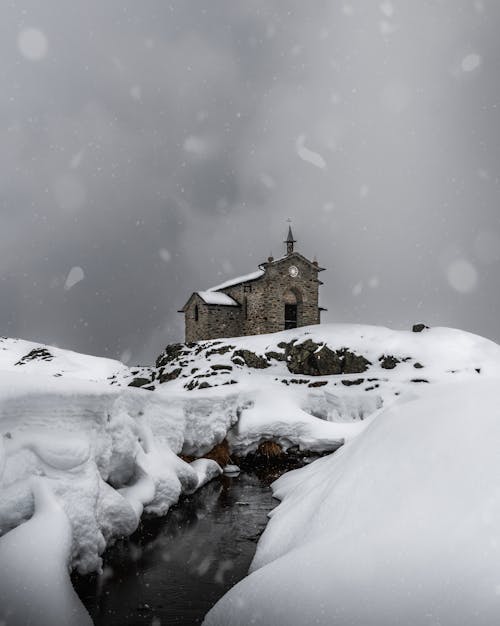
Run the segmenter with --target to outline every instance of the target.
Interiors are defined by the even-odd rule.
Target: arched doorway
[[[284,312],[284,329],[290,329],[297,328],[299,325],[301,310],[301,296],[299,291],[295,289],[289,289],[283,294]]]

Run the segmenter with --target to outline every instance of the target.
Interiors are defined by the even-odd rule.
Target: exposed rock
[[[151,381],[149,379],[145,378],[137,377],[139,378],[134,378],[128,385],[128,386],[135,387],[142,387],[146,385],[150,384]]]
[[[394,369],[398,363],[400,363],[399,359],[391,355],[384,355],[378,360],[380,360],[380,364],[383,369]]]
[[[354,354],[345,348],[339,350],[333,351],[323,344],[318,344],[308,338],[307,340],[300,344],[292,343],[288,344],[285,352],[286,356],[287,367],[291,373],[315,376],[319,376],[340,374],[361,373],[365,371],[371,363],[363,356]]]
[[[219,348],[214,348],[210,350],[207,351],[205,355],[207,358],[215,354],[220,355],[222,355],[235,348],[235,346],[231,345],[225,345]]]
[[[189,348],[187,348],[186,344],[177,343],[173,344],[167,345],[164,351],[156,360],[156,367],[158,368],[163,367],[171,362],[177,360],[181,356],[189,353]]]
[[[172,380],[177,379],[182,372],[182,368],[174,368],[176,369],[166,372],[162,370],[159,372],[158,379],[160,383],[164,383]]]
[[[348,350],[345,350],[344,355],[344,359],[342,367],[342,373],[346,374],[357,373],[361,373],[367,370],[371,362],[361,355],[357,355],[353,353]]]
[[[221,371],[230,371],[233,369],[231,365],[217,364],[215,364],[210,366],[212,370]]]
[[[415,378],[417,379],[411,379],[411,382],[414,383],[428,383],[430,382],[426,379],[421,379]]]
[[[200,383],[198,388],[201,389],[210,388],[213,386],[208,383],[209,382],[204,381]]]
[[[281,352],[271,351],[264,353],[268,360],[269,359],[273,359],[279,361],[285,361],[286,358],[285,353]]]
[[[313,388],[321,387],[327,385],[328,383],[328,381],[313,381],[315,382],[310,382],[308,385],[308,387]]]
[[[37,360],[42,361],[49,361],[53,360],[54,356],[45,348],[33,348],[29,353],[22,357],[19,361],[15,363],[16,366],[23,365],[31,361]]]
[[[417,362],[413,364],[413,367],[419,369],[424,368],[424,367],[421,363]]]
[[[359,385],[363,383],[365,379],[363,378],[358,378],[360,379],[347,380],[343,380],[341,381],[343,385],[348,386],[352,386]]]
[[[425,329],[429,329],[429,326],[426,325],[422,323],[419,323],[414,325],[413,324],[412,331],[417,333],[419,332],[421,332]]]
[[[243,349],[239,349],[234,352],[232,359],[232,361],[236,363],[235,358],[239,358],[243,360],[244,364],[248,367],[259,369],[263,369],[271,366],[265,357],[260,356],[249,350]]]
[[[195,389],[198,385],[198,381],[193,379],[192,380],[185,384],[184,387],[186,389],[190,391]]]

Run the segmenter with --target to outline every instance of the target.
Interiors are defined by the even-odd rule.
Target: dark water
[[[185,498],[163,518],[146,519],[133,536],[121,541],[107,551],[104,556],[104,573],[100,576],[73,577],[74,586],[96,625],[187,625],[200,624],[208,611],[225,592],[245,576],[256,549],[256,544],[267,522],[267,513],[278,503],[272,497],[269,485],[278,476],[268,471],[260,475],[244,473],[234,478],[224,476],[213,481],[191,496]]]

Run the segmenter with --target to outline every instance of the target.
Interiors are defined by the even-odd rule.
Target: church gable
[[[186,326],[186,341],[195,341],[216,338],[270,333],[305,325],[320,323],[320,308],[318,304],[318,289],[321,282],[317,279],[318,272],[324,269],[319,267],[317,261],[311,261],[294,249],[295,241],[290,228],[286,242],[287,254],[276,260],[271,257],[259,266],[258,270],[247,275],[226,281],[205,291],[194,292],[183,309]]]

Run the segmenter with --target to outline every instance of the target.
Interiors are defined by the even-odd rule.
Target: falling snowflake
[[[73,266],[68,274],[63,288],[67,291],[74,287],[78,283],[82,281],[86,277],[82,268],[78,266]]]
[[[471,72],[477,69],[481,64],[482,60],[480,55],[475,53],[471,53],[465,57],[462,61],[461,65],[463,72]]]
[[[326,169],[326,163],[322,156],[318,153],[311,150],[305,147],[305,142],[306,136],[302,134],[297,138],[296,143],[296,151],[298,156],[303,160],[321,169]]]
[[[451,287],[460,293],[469,293],[473,291],[477,285],[478,277],[477,271],[473,265],[467,259],[456,259],[447,266],[446,273],[447,280]]]
[[[172,256],[170,252],[166,249],[165,248],[161,248],[159,251],[159,255],[162,260],[166,263],[167,263],[171,260]]]
[[[27,59],[31,61],[40,61],[46,56],[48,49],[48,43],[47,38],[43,32],[36,28],[27,28],[20,31],[17,42],[21,54]]]

